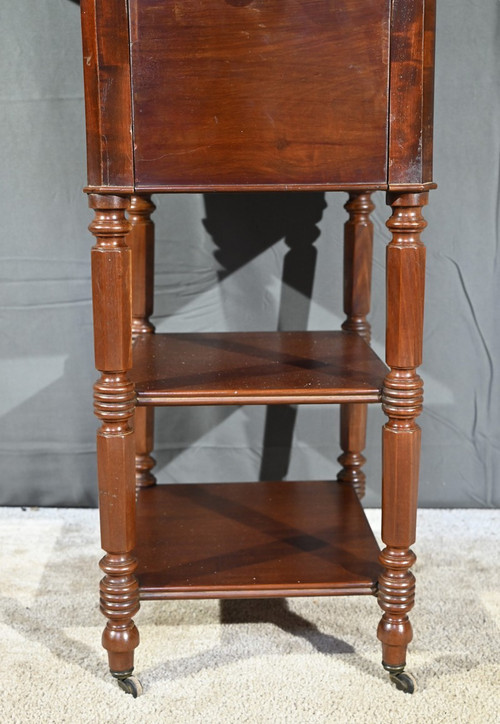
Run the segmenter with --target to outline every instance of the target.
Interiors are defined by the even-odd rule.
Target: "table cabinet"
[[[435,0],[81,0],[86,111],[89,206],[94,210],[92,266],[96,367],[101,374],[95,386],[95,412],[101,423],[97,436],[98,474],[102,548],[101,608],[108,621],[103,636],[112,674],[125,690],[137,696],[141,685],[131,671],[139,636],[133,620],[141,600],[208,597],[233,598],[368,594],[377,598],[383,613],[377,634],[382,644],[383,664],[398,687],[411,693],[414,681],[404,670],[412,630],[408,615],[414,600],[413,573],[420,437],[416,419],[422,409],[422,383],[416,369],[421,364],[425,250],[420,237],[425,225],[422,214],[432,182],[432,127]],[[152,323],[154,259],[153,193],[341,191],[347,193],[344,239],[344,323],[339,331],[315,331],[155,334]],[[342,418],[338,480],[156,485],[153,469],[154,408],[158,406],[338,404]],[[370,349],[368,324],[373,226],[371,193],[384,189],[391,212],[388,222],[386,364]],[[367,404],[381,404],[388,419],[383,429],[382,532],[384,550],[379,549],[359,503],[364,491],[364,452]]]

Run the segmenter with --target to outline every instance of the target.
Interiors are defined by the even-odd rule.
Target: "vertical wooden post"
[[[153,312],[154,286],[154,225],[150,216],[156,208],[149,195],[132,195],[128,211],[128,215],[131,225],[130,231],[127,237],[127,243],[132,253],[132,335],[135,339],[138,335],[154,333],[154,327],[149,318]],[[151,471],[156,461],[151,455],[154,445],[154,407],[137,407],[135,414],[136,453],[135,457],[136,483],[137,487],[148,487],[155,484],[156,480]]]
[[[386,360],[390,370],[384,382],[383,397],[383,410],[389,418],[383,429],[382,535],[385,546],[380,557],[384,569],[379,580],[378,601],[384,612],[378,630],[383,649],[383,664],[396,682],[404,669],[407,645],[412,640],[412,630],[408,615],[414,603],[415,579],[409,568],[415,563],[415,556],[410,549],[415,540],[420,446],[420,429],[414,420],[421,413],[423,397],[423,384],[415,369],[421,364],[423,329],[425,249],[419,237],[426,225],[420,208],[427,203],[427,193],[388,193],[388,201],[392,206],[393,213],[387,224],[393,236],[387,250],[387,317]]]
[[[132,308],[131,253],[125,241],[130,226],[125,216],[129,200],[125,197],[91,194],[88,205],[96,212],[89,229],[96,238],[96,244],[92,250],[92,274],[95,352],[96,367],[102,373],[94,388],[95,398],[95,413],[102,423],[97,435],[98,474],[102,548],[107,552],[100,564],[105,575],[101,583],[101,610],[108,620],[102,639],[103,645],[107,650],[112,674],[120,679],[126,678],[133,669],[134,648],[139,644],[139,635],[132,618],[139,609],[138,585],[134,575],[136,562],[131,553],[135,545],[134,427],[133,422],[135,403],[134,387],[127,374],[132,364]]]
[[[351,192],[345,208],[350,214],[344,228],[344,311],[347,317],[342,326],[344,330],[356,332],[369,343],[371,330],[367,318],[370,308],[372,256],[373,242],[373,225],[370,219],[370,214],[375,207],[368,192]],[[340,408],[341,447],[343,451],[338,460],[342,467],[337,476],[338,481],[351,483],[360,499],[364,496],[366,477],[362,469],[366,460],[362,453],[366,443],[367,404],[342,404]]]

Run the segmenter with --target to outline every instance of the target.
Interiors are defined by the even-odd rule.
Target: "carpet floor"
[[[98,519],[96,510],[0,508],[0,674],[3,687],[0,708],[0,722],[121,724],[131,722],[291,724],[325,723],[388,724],[492,723],[500,721],[500,510],[423,510],[419,512],[419,537],[416,546],[417,601],[411,616],[415,635],[408,654],[408,669],[416,678],[417,690],[411,697],[393,688],[380,664],[380,646],[375,634],[380,612],[373,597],[314,598],[232,602],[200,601],[145,602],[136,618],[142,641],[136,653],[136,670],[145,690],[136,700],[120,691],[109,675],[100,637],[104,620],[98,609]],[[379,510],[366,511],[376,534],[378,530]]]

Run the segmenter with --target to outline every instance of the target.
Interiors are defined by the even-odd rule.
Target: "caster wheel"
[[[142,694],[142,686],[138,678],[134,676],[130,676],[123,679],[117,679],[118,685],[122,690],[136,698]]]
[[[390,674],[390,679],[392,683],[394,683],[397,688],[405,693],[412,694],[414,693],[416,684],[415,679],[409,674],[405,672],[401,672],[396,674]]]

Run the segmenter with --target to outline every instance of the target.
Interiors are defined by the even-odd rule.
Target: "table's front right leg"
[[[388,194],[393,211],[387,225],[393,235],[387,250],[387,307],[386,360],[390,370],[384,382],[383,395],[383,408],[388,418],[383,430],[382,535],[385,546],[380,557],[384,569],[379,580],[378,601],[384,612],[378,630],[383,649],[383,664],[397,687],[411,693],[415,687],[411,677],[403,671],[406,664],[406,648],[412,637],[412,629],[408,616],[414,602],[415,579],[410,569],[416,558],[410,547],[415,541],[421,428],[415,422],[422,409],[423,383],[416,370],[421,363],[422,349],[425,261],[425,248],[420,239],[420,234],[426,225],[420,208],[427,202],[427,193],[413,194]]]

